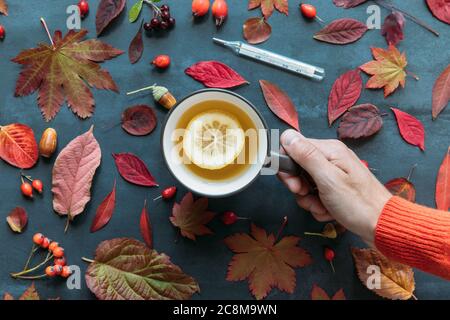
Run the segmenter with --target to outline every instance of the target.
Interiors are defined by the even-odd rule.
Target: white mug
[[[194,92],[181,100],[170,111],[163,126],[161,138],[162,149],[164,158],[170,172],[178,181],[188,189],[197,194],[208,197],[225,197],[236,193],[242,190],[251,184],[261,173],[263,168],[271,166],[275,163],[275,171],[285,172],[296,175],[305,173],[292,159],[285,155],[279,155],[278,150],[274,151],[270,151],[270,140],[269,129],[261,114],[258,111],[250,102],[241,96],[231,91],[220,89],[206,89]],[[236,177],[231,179],[214,181],[203,179],[192,172],[182,162],[178,155],[177,144],[177,140],[174,136],[174,132],[176,132],[178,123],[183,114],[192,107],[202,102],[209,101],[219,101],[227,102],[237,107],[246,113],[253,123],[258,132],[258,144],[256,157],[256,161],[249,166],[249,168]]]

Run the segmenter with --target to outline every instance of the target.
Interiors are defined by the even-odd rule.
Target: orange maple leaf
[[[395,46],[391,45],[387,50],[380,48],[372,48],[372,53],[375,60],[369,62],[359,67],[361,70],[372,76],[366,84],[366,88],[374,89],[383,88],[384,86],[384,96],[386,97],[395,91],[400,84],[404,88],[407,72],[404,70],[407,65],[407,61],[405,53],[401,53]]]
[[[322,288],[321,289],[318,285],[314,284],[311,293],[311,299],[314,300],[346,300],[346,298],[343,289],[338,290],[331,298]]]
[[[248,7],[249,10],[252,10],[256,8],[261,7],[261,10],[263,15],[265,19],[268,19],[272,14],[275,9],[282,13],[286,15],[288,15],[289,11],[288,4],[288,0],[249,0]]]
[[[8,6],[5,0],[0,0],[0,14],[8,15]]]
[[[54,45],[40,43],[37,47],[23,51],[11,61],[23,65],[24,67],[18,78],[15,91],[15,96],[26,96],[39,89],[38,104],[45,120],[49,121],[55,117],[66,98],[69,107],[81,118],[86,118],[92,116],[94,109],[95,102],[89,86],[101,89],[109,89],[117,92],[118,88],[108,71],[103,69],[96,63],[111,59],[123,53],[123,51],[116,49],[111,46],[96,39],[81,41],[87,35],[87,30],[74,31],[70,30],[63,39],[61,31],[56,31],[52,40]]]
[[[224,240],[229,249],[235,253],[229,265],[226,279],[229,281],[240,281],[248,278],[250,290],[257,299],[264,299],[274,286],[281,290],[292,294],[296,285],[296,277],[294,268],[300,267],[304,267],[312,263],[312,259],[307,251],[297,246],[300,238],[293,236],[287,236],[276,242],[274,234],[267,234],[265,230],[252,224],[251,227],[251,235],[241,233],[230,236]]]

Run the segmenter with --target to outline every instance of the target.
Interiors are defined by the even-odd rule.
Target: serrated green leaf
[[[134,4],[129,11],[129,21],[130,23],[134,23],[138,18],[142,9],[144,0],[140,0]]]

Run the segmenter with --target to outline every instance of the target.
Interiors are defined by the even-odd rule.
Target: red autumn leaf
[[[115,207],[116,203],[116,181],[114,181],[113,189],[105,198],[102,202],[97,209],[96,214],[92,223],[90,230],[91,233],[99,230],[105,226],[110,220],[114,212]]]
[[[441,210],[448,211],[450,207],[450,147],[449,147],[446,154],[444,159],[440,167],[437,179],[436,188],[436,202],[437,208]]]
[[[144,45],[142,37],[142,23],[137,33],[130,43],[128,51],[129,59],[129,60],[131,64],[136,64],[134,63],[138,62],[142,55],[144,50]]]
[[[157,124],[157,119],[155,111],[150,107],[146,105],[136,105],[138,106],[129,107],[123,112],[121,121],[123,129],[131,135],[140,136],[146,135],[151,133],[155,128]]]
[[[158,186],[158,185],[145,164],[140,158],[133,154],[129,153],[122,153],[118,154],[114,154],[112,155],[115,161],[118,170],[120,174],[125,180],[129,182],[140,186],[151,187]]]
[[[33,167],[36,163],[38,159],[38,148],[33,131],[31,128],[23,124],[16,123],[5,126],[0,126],[0,158],[12,165],[22,169],[27,169]]]
[[[347,113],[343,117],[338,128],[338,135],[340,139],[348,139],[346,138],[356,139],[364,137],[368,137],[375,134],[382,128],[383,124],[382,115],[377,107],[371,104],[360,104],[362,105],[355,106],[349,109]]]
[[[341,289],[334,294],[332,298],[321,288],[315,284],[314,283],[311,293],[311,300],[346,300],[346,298],[343,289]]]
[[[450,24],[450,1],[448,0],[427,0],[427,3],[430,10],[435,17],[441,21]]]
[[[352,8],[359,5],[364,3],[368,1],[369,0],[333,0],[333,2],[336,6],[346,8]]]
[[[6,15],[7,17],[8,13],[8,6],[5,0],[0,0],[0,13]]]
[[[185,70],[185,73],[193,78],[198,81],[202,83],[207,87],[218,88],[231,88],[245,84],[249,84],[246,80],[234,70],[228,66],[220,62],[216,61],[201,61],[191,66]]]
[[[152,228],[147,208],[147,204],[145,201],[144,207],[141,214],[140,221],[140,228],[141,234],[144,240],[144,241],[151,250],[153,247],[153,235]]]
[[[96,28],[97,36],[101,34],[108,25],[117,17],[118,17],[125,7],[126,3],[126,0],[100,0],[97,10],[96,17]]]
[[[215,217],[215,213],[208,211],[208,198],[201,198],[195,201],[194,200],[192,193],[188,192],[183,198],[179,204],[175,203],[173,207],[172,214],[170,220],[174,226],[180,228],[181,235],[195,241],[197,236],[207,235],[213,233],[206,225]]]
[[[414,202],[415,202],[416,198],[416,192],[414,184],[412,183],[406,178],[400,177],[402,178],[396,178],[389,181],[385,184],[385,186],[393,195],[401,197],[409,201]]]
[[[250,18],[243,24],[243,36],[246,41],[251,44],[258,44],[264,42],[270,38],[272,31],[271,27],[264,18]]]
[[[294,268],[303,267],[311,264],[312,260],[308,252],[297,245],[300,240],[300,237],[290,236],[284,237],[277,242],[273,234],[267,234],[265,230],[256,226],[252,222],[250,235],[242,233],[232,235],[224,239],[225,243],[231,251],[235,253],[228,267],[228,271],[226,279],[229,281],[240,281],[248,279],[251,292],[257,299],[263,299],[275,287],[288,293],[293,293],[296,286],[296,277]]]
[[[74,31],[70,30],[63,39],[60,31],[56,31],[53,38],[54,46],[40,43],[37,48],[25,50],[11,61],[23,65],[23,69],[16,83],[15,96],[27,96],[39,89],[38,104],[45,120],[50,121],[56,116],[65,100],[73,112],[83,119],[92,116],[94,110],[95,102],[90,87],[118,92],[118,88],[108,71],[101,69],[98,63],[111,59],[124,52],[96,39],[81,41],[87,35],[87,30]]]
[[[297,111],[290,97],[276,85],[265,80],[260,80],[260,85],[266,102],[268,106],[275,115],[298,131],[300,130],[298,115]]]
[[[375,60],[360,66],[360,69],[366,73],[372,76],[366,84],[366,88],[374,89],[383,88],[384,86],[384,96],[386,97],[395,91],[400,84],[404,88],[406,75],[405,67],[407,66],[407,62],[405,54],[401,54],[395,46],[391,45],[387,50],[380,48],[372,48],[372,53]]]
[[[288,4],[288,0],[249,0],[248,7],[249,11],[257,8],[260,7],[263,15],[266,19],[270,17],[275,9],[282,13],[286,15],[288,15],[289,11]]]
[[[90,191],[95,173],[101,162],[101,150],[99,145],[93,134],[93,126],[89,131],[79,136],[70,142],[59,154],[53,167],[52,178],[53,208],[61,216],[67,215],[69,223],[74,217],[82,213],[86,205],[91,199]]]
[[[410,144],[417,146],[423,151],[425,150],[425,131],[422,123],[416,118],[411,115],[396,108],[391,107],[391,109],[394,113],[396,117],[400,133],[404,140]]]
[[[333,122],[337,119],[343,114],[351,107],[355,105],[361,94],[362,89],[363,85],[362,80],[359,69],[355,69],[347,72],[340,76],[334,83],[329,96],[328,103],[328,113],[329,125],[331,126]]]
[[[435,83],[433,88],[432,111],[433,120],[435,120],[439,115],[447,106],[450,100],[450,65],[448,65],[438,78]]]
[[[19,233],[21,233],[27,224],[28,220],[28,217],[26,212],[24,208],[20,207],[17,207],[11,211],[7,217],[6,220],[12,231]]]
[[[382,35],[386,38],[388,45],[396,45],[404,39],[404,35],[403,31],[405,23],[405,18],[402,12],[394,11],[386,17],[383,25],[381,31]]]
[[[332,22],[326,26],[321,30],[314,35],[314,39],[325,42],[335,44],[346,44],[354,42],[361,38],[365,33],[368,29],[365,24],[357,20],[349,18],[344,18],[342,19],[338,19]]]

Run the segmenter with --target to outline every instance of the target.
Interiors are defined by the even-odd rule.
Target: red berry
[[[72,272],[71,271],[69,266],[63,266],[63,268],[61,274],[60,273],[61,277],[62,277],[66,278],[70,276]]]
[[[79,0],[78,6],[80,10],[80,15],[83,19],[89,12],[89,5],[87,1],[85,0],[81,0],[80,2]]]
[[[66,264],[66,260],[64,256],[63,257],[57,258],[54,259],[54,264],[56,265],[65,266]]]
[[[174,185],[173,187],[166,188],[166,189],[162,191],[161,195],[163,199],[167,200],[170,199],[174,197],[177,191],[177,189]]]
[[[58,246],[59,247],[57,247],[52,250],[53,254],[54,257],[59,258],[63,257],[64,255],[64,250],[63,248]]]
[[[43,234],[41,233],[37,233],[33,235],[33,241],[35,244],[40,246],[43,242],[45,238]]]
[[[164,69],[168,68],[171,62],[171,60],[169,56],[167,55],[157,55],[152,62],[152,64],[159,68]]]
[[[42,248],[47,249],[49,247],[50,241],[47,237],[44,237],[44,238],[41,244],[40,245]]]
[[[50,277],[54,277],[56,274],[56,272],[53,266],[47,266],[45,270],[45,274]]]
[[[214,19],[215,17],[216,27],[218,28],[223,24],[226,19],[228,15],[228,6],[225,0],[215,0],[212,6],[212,12]]]
[[[62,273],[63,267],[64,266],[58,265],[54,265],[53,268],[55,272],[56,275],[60,275]]]
[[[6,35],[5,29],[3,25],[0,25],[0,40],[3,40],[5,37],[5,33]]]
[[[364,160],[360,160],[363,165],[367,168],[369,168],[369,164],[368,161]]]
[[[222,222],[226,225],[230,225],[234,224],[238,220],[238,216],[233,212],[232,211],[228,211],[224,213],[221,218]]]
[[[54,241],[53,241],[49,244],[49,248],[48,246],[49,251],[52,251],[59,246],[59,243]]]
[[[335,256],[335,252],[330,248],[329,247],[325,247],[324,254],[324,256],[327,261],[331,261],[334,260]]]
[[[317,12],[316,8],[313,5],[309,4],[302,4],[304,3],[300,4],[300,10],[303,16],[309,19],[312,19],[316,18]]]
[[[33,188],[40,193],[42,193],[43,189],[43,184],[41,180],[33,180],[32,185]]]
[[[33,190],[32,185],[27,182],[23,182],[20,188],[23,195],[30,198],[33,198]]]
[[[192,12],[195,18],[196,17],[201,17],[207,14],[209,10],[210,4],[210,0],[193,0],[192,5]]]

